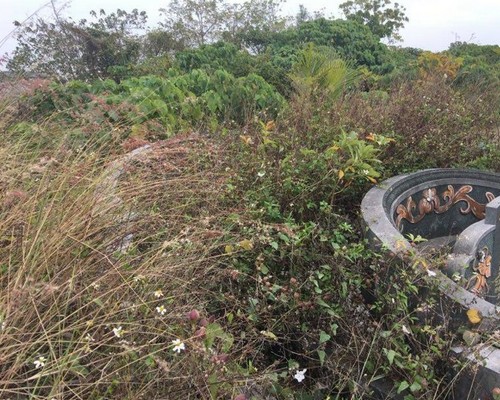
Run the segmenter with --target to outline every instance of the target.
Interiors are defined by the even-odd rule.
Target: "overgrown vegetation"
[[[441,54],[384,46],[378,39],[396,35],[406,17],[397,6],[394,20],[387,23],[388,13],[360,12],[370,1],[345,2],[347,20],[330,20],[301,11],[294,26],[275,16],[275,2],[252,2],[231,8],[223,2],[172,2],[170,20],[141,37],[133,28],[147,20],[140,11],[93,14],[97,22],[37,21],[34,27],[21,27],[20,46],[7,65],[20,76],[2,82],[0,112],[2,168],[0,175],[0,391],[6,398],[63,399],[167,398],[172,399],[381,399],[377,383],[389,381],[389,389],[407,399],[452,399],[456,377],[449,373],[451,366],[461,373],[469,367],[449,358],[450,347],[460,340],[461,321],[449,318],[451,308],[416,268],[369,249],[357,218],[361,197],[374,183],[401,172],[434,167],[470,166],[500,172],[500,149],[498,81],[499,47],[456,43]],[[178,25],[190,15],[208,15],[211,29],[195,20]],[[55,50],[43,64],[33,62],[47,49]],[[233,17],[230,28],[220,21],[223,15]]]

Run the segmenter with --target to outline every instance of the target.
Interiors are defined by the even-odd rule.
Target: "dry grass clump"
[[[199,136],[192,135],[154,145],[149,153],[120,165],[120,174],[112,174],[115,182],[110,181],[110,170],[116,167],[111,158],[103,160],[100,151],[88,143],[84,152],[69,151],[62,140],[53,154],[41,156],[37,149],[30,152],[23,140],[2,143],[2,155],[7,164],[1,173],[0,265],[0,390],[4,396],[15,398],[139,398],[153,395],[174,398],[187,398],[189,392],[207,396],[208,384],[204,376],[217,366],[211,359],[218,355],[216,345],[209,354],[202,343],[207,329],[214,329],[213,320],[204,312],[205,292],[210,290],[210,283],[201,289],[200,283],[217,282],[222,273],[215,268],[218,249],[222,246],[224,234],[217,222],[221,212],[216,201],[225,177],[217,169],[216,149]],[[50,130],[54,138],[64,133],[47,124],[40,129]],[[204,369],[204,373],[193,374],[192,368]],[[199,310],[188,318],[189,310]]]

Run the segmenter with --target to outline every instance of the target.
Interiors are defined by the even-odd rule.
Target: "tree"
[[[404,23],[409,21],[405,13],[406,9],[396,2],[393,6],[390,0],[350,0],[343,3],[339,6],[348,20],[353,20],[368,26],[373,33],[375,35],[381,39],[386,37],[390,42],[402,40],[398,32],[400,28],[404,27]]]
[[[310,21],[312,18],[311,14],[309,12],[306,7],[302,4],[299,5],[299,10],[295,17],[297,26],[307,21]]]
[[[107,14],[102,10],[98,13],[91,11],[91,22],[84,19],[77,23],[69,19],[64,19],[56,14],[54,20],[48,22],[39,18],[27,25],[23,25],[16,21],[15,24],[19,29],[17,36],[18,44],[7,64],[8,69],[17,74],[36,74],[58,78],[62,80],[79,79],[85,80],[109,77],[111,67],[135,64],[140,57],[141,45],[140,36],[135,32],[144,29],[147,18],[146,12],[140,12],[136,9],[129,13],[119,9],[115,13]]]
[[[385,60],[387,51],[386,46],[382,44],[376,36],[365,26],[355,21],[349,20],[329,20],[322,18],[313,21],[309,21],[302,24],[297,28],[296,39],[300,44],[304,45],[310,42],[320,46],[325,46],[330,47],[337,52],[340,57],[344,59],[352,62],[357,66],[364,65],[370,67],[381,65]]]
[[[273,30],[282,29],[285,25],[285,20],[278,15],[280,3],[275,0],[253,0],[238,4],[227,3],[223,0],[172,0],[168,7],[160,10],[166,19],[160,24],[169,31],[176,34],[179,40],[183,37],[189,46],[196,47],[224,40],[241,46],[241,34],[253,29]]]
[[[186,44],[183,38],[180,38],[172,32],[156,28],[148,32],[142,39],[142,57],[149,58],[160,57],[186,49]]]
[[[200,46],[212,42],[220,37],[222,24],[225,13],[225,6],[222,0],[174,0],[169,3],[168,9],[160,9],[160,12],[167,18],[160,24],[169,31],[177,35],[177,40],[184,39],[189,46]]]
[[[299,5],[299,10],[295,17],[295,25],[298,26],[303,23],[309,21],[315,20],[316,19],[325,18],[324,12],[322,11],[315,11],[311,14],[304,5],[300,4]]]
[[[244,36],[248,31],[276,32],[285,28],[287,20],[279,15],[280,9],[280,5],[284,0],[251,0],[240,4],[234,3],[227,6],[226,18],[223,27],[223,39],[231,42],[239,46],[242,45]]]

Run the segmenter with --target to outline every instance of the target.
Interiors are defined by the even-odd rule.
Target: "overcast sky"
[[[404,41],[400,45],[435,51],[445,50],[451,42],[458,40],[481,44],[500,44],[500,0],[398,0],[405,7],[409,21],[401,32]],[[110,12],[120,8],[128,11],[134,8],[146,11],[149,17],[150,25],[155,25],[159,17],[158,9],[167,6],[169,0],[72,0],[62,14],[77,20],[88,17],[89,10],[97,10],[102,8]],[[0,54],[12,51],[15,47],[15,40],[8,36],[14,28],[13,20],[23,21],[38,10],[42,8],[41,15],[51,13],[48,0],[0,0],[1,9],[0,18]],[[303,4],[311,11],[323,9],[327,16],[342,17],[337,6],[345,0],[287,0],[282,7],[283,14],[295,15],[298,10],[299,4]],[[56,4],[61,5],[65,2],[58,0]]]

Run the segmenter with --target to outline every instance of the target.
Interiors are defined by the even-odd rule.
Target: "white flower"
[[[121,338],[123,336],[124,332],[122,328],[122,326],[118,326],[117,328],[113,328],[113,333],[117,338]]]
[[[437,275],[436,272],[433,271],[429,269],[427,269],[427,272],[428,276],[433,277]]]
[[[87,333],[85,337],[85,340],[88,342],[92,342],[96,340],[89,334],[91,333]]]
[[[156,310],[159,314],[163,316],[166,312],[167,311],[165,307],[163,306],[165,305],[162,305],[157,307],[156,306]]]
[[[143,275],[138,275],[134,277],[133,280],[136,283],[143,283],[145,280],[145,276]]]
[[[33,363],[36,369],[44,367],[47,360],[45,357],[41,356],[39,356]]]
[[[305,369],[301,370],[297,370],[297,371],[294,376],[294,380],[295,378],[299,383],[302,382],[305,378],[305,374],[307,370],[308,369]]]
[[[369,175],[370,171],[366,169],[363,169],[362,171],[364,175]]]
[[[460,282],[462,278],[460,274],[457,272],[456,272],[452,275],[452,279],[456,282]]]
[[[411,333],[411,331],[404,325],[402,325],[402,330],[404,334],[410,335]]]
[[[164,296],[163,291],[160,289],[158,289],[153,293],[156,298],[160,298]]]
[[[176,339],[172,341],[173,349],[173,351],[179,353],[184,350],[185,350],[185,345],[180,339]]]
[[[265,176],[265,171],[259,171],[257,174],[257,176],[261,178]]]

